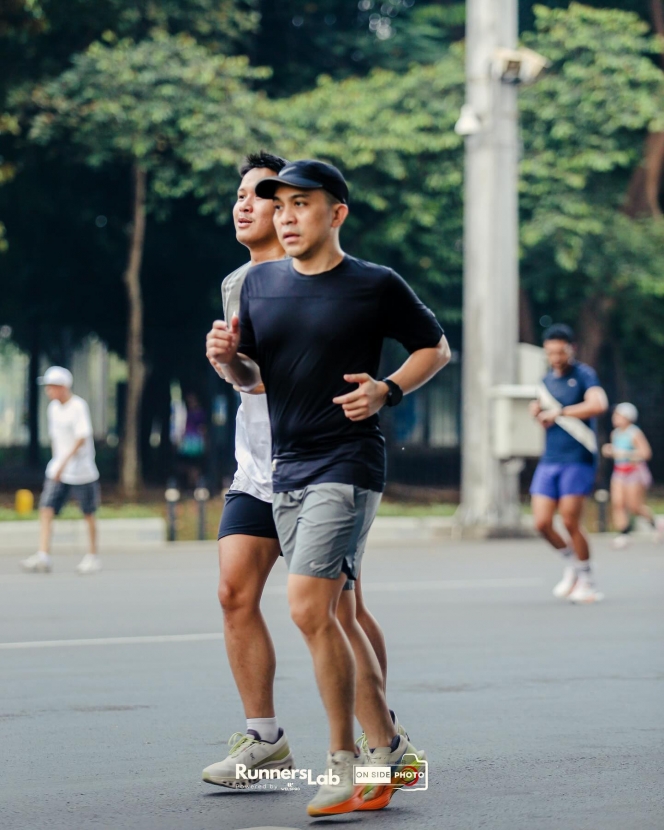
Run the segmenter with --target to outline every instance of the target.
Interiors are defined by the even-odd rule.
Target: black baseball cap
[[[255,188],[256,195],[266,199],[273,198],[277,188],[280,184],[307,189],[324,189],[344,204],[348,203],[349,192],[347,184],[342,174],[335,166],[321,161],[304,159],[289,163],[275,176],[268,177],[259,181]]]

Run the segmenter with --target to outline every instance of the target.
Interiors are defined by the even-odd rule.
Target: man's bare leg
[[[54,509],[50,507],[43,507],[39,509],[40,522],[39,545],[39,550],[45,553],[50,553],[52,529],[52,525],[54,517]]]
[[[558,504],[555,500],[543,495],[533,495],[531,501],[534,522],[536,530],[557,550],[565,550],[569,545],[555,529],[553,525],[553,521]]]
[[[590,557],[589,545],[587,537],[581,523],[581,519],[585,500],[585,496],[569,495],[561,498],[559,502],[559,513],[567,531],[570,536],[572,546],[577,558],[581,562],[587,562]]]
[[[97,554],[97,527],[95,514],[88,514],[84,516],[88,529],[89,541],[89,553],[95,555]]]
[[[330,732],[329,751],[333,753],[339,750],[354,751],[353,725],[355,701],[355,681],[356,669],[354,655],[349,641],[337,617],[339,598],[347,576],[342,574],[336,580],[294,574],[290,574],[288,580],[288,597],[292,619],[301,631],[312,655],[315,674],[322,701],[327,713]]]
[[[366,735],[369,747],[389,747],[396,732],[385,697],[384,678],[375,649],[365,631],[361,626],[357,617],[355,591],[342,591],[337,611],[337,616],[347,636],[354,653],[356,665],[356,680],[355,713]]]
[[[387,649],[384,634],[379,624],[365,604],[364,600],[360,574],[355,584],[355,591],[343,593],[355,593],[355,597],[356,619],[370,642],[379,664],[382,676],[382,680],[383,692],[386,693],[387,681]]]
[[[243,535],[230,535],[219,540],[220,583],[218,593],[224,616],[224,638],[229,662],[243,705],[246,718],[270,718],[275,716],[273,690],[276,662],[274,647],[264,618],[260,609],[260,601],[267,578],[279,556],[280,548],[277,540]]]

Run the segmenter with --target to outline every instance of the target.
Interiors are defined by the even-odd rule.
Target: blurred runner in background
[[[625,548],[629,543],[629,535],[632,529],[634,517],[642,516],[650,523],[659,539],[658,524],[653,513],[645,503],[646,493],[652,482],[652,478],[647,463],[652,458],[652,452],[649,442],[640,428],[635,425],[638,418],[638,409],[631,403],[626,402],[616,405],[612,419],[614,429],[611,435],[611,443],[602,446],[602,453],[605,457],[614,459],[614,466],[611,481],[611,501],[614,527],[620,532],[614,540],[614,548]]]
[[[38,552],[21,562],[22,569],[31,572],[49,572],[53,569],[50,553],[52,522],[72,495],[76,499],[83,513],[89,532],[89,551],[76,568],[80,574],[91,574],[101,570],[101,564],[97,551],[97,541],[95,513],[100,502],[99,473],[95,463],[95,452],[92,427],[88,405],[83,399],[71,391],[73,380],[72,374],[65,368],[53,365],[37,382],[44,386],[50,401],[47,411],[48,431],[52,446],[52,457],[46,469],[44,485],[40,501],[40,540]]]
[[[179,466],[182,472],[187,486],[193,489],[197,486],[204,470],[207,432],[206,419],[206,414],[196,394],[191,391],[185,395],[186,417],[184,431],[180,439],[177,450],[178,454]]]
[[[575,360],[574,335],[569,325],[555,324],[546,330],[543,337],[546,356],[551,367],[540,386],[539,399],[531,404],[531,412],[546,430],[545,451],[535,472],[531,486],[533,516],[537,530],[562,556],[564,563],[563,579],[553,588],[554,597],[585,603],[599,601],[604,597],[596,588],[591,572],[589,543],[581,523],[585,500],[593,491],[598,457],[596,431],[596,417],[607,410],[608,402],[594,369]],[[566,541],[554,527],[553,522],[557,510],[570,537]]]

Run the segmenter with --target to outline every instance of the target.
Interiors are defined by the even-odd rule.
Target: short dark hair
[[[575,336],[571,327],[565,324],[553,324],[546,329],[543,334],[543,342],[554,340],[560,340],[572,344],[575,342]]]
[[[255,153],[251,153],[247,154],[239,168],[239,173],[243,178],[251,169],[268,169],[278,174],[289,163],[286,159],[262,150]]]

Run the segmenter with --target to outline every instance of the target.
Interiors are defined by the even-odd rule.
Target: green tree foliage
[[[461,267],[462,201],[462,140],[452,131],[463,99],[463,65],[458,49],[436,64],[415,66],[405,74],[377,69],[364,79],[351,78],[337,83],[323,76],[314,90],[274,104],[274,118],[280,123],[275,146],[287,156],[324,158],[337,164],[347,173],[351,186],[351,214],[344,233],[344,245],[356,255],[391,263],[405,275],[448,322],[458,320]]]
[[[664,232],[659,221],[630,221],[621,212],[631,171],[640,162],[643,134],[664,128],[661,102],[664,96],[664,75],[651,57],[661,51],[661,44],[649,35],[647,24],[635,14],[612,9],[594,9],[574,3],[566,10],[536,6],[536,31],[523,36],[526,43],[552,60],[552,66],[535,86],[522,92],[520,100],[524,145],[521,178],[523,281],[539,306],[582,322],[588,341],[587,357],[595,362],[605,337],[596,328],[608,326],[611,314],[627,291],[647,302],[657,284],[652,275],[661,274],[664,266]]]
[[[55,306],[76,335],[94,329],[121,351],[125,313],[118,289],[126,252],[132,166],[146,174],[148,216],[144,273],[147,358],[154,372],[187,374],[205,365],[199,339],[217,310],[219,278],[244,258],[228,224],[238,158],[261,145],[291,157],[318,156],[338,164],[350,176],[352,213],[344,230],[344,244],[351,253],[390,264],[404,274],[446,322],[454,343],[460,341],[463,142],[452,130],[464,97],[462,3],[421,0],[279,0],[169,0],[165,3],[81,0],[9,0],[0,15],[0,131],[0,216],[7,226],[8,251],[0,257],[0,268],[13,276],[2,309],[20,334],[38,305],[25,298],[45,298],[38,312],[43,323]],[[658,221],[629,219],[622,211],[630,177],[639,164],[647,131],[660,130],[662,90],[659,45],[648,33],[646,0],[584,6],[551,0],[545,7],[522,1],[523,41],[553,62],[538,84],[520,91],[523,148],[521,173],[522,279],[535,319],[544,314],[581,324],[595,357],[612,330],[630,353],[656,361],[662,329],[662,231]],[[61,288],[77,292],[77,308],[63,301]]]

